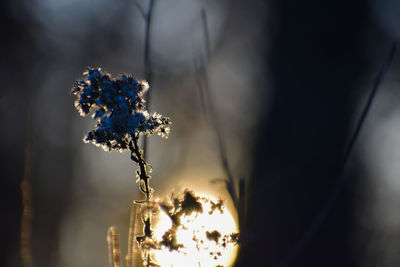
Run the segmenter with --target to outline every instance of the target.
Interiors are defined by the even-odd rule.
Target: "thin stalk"
[[[108,250],[109,266],[112,267],[121,267],[120,255],[119,234],[118,229],[114,226],[112,226],[108,229],[107,236]]]
[[[138,0],[134,0],[134,4],[144,19],[146,18],[146,13],[143,9],[139,4],[137,1]]]
[[[299,249],[303,247],[311,238],[326,218],[339,196],[343,187],[345,180],[345,173],[349,159],[359,135],[377,92],[382,83],[387,72],[393,60],[397,47],[397,42],[393,42],[385,60],[380,70],[371,92],[356,126],[355,130],[345,151],[340,172],[339,175],[330,195],[321,211],[315,216],[311,224],[294,246],[289,253],[278,266],[283,267],[287,266],[291,261]]]
[[[206,65],[210,57],[210,37],[208,28],[208,24],[206,11],[202,8],[201,13],[203,30],[204,38],[204,44],[206,52],[206,63],[202,62],[200,70],[203,78],[203,82],[199,82],[199,85],[201,92],[205,97],[206,103],[210,113],[210,118],[216,134],[220,157],[221,163],[228,179],[226,183],[227,188],[230,195],[236,206],[237,204],[237,196],[235,188],[234,178],[229,163],[227,153],[226,145],[223,136],[221,128],[221,124],[220,119],[213,100],[215,97],[211,95],[211,89],[210,91],[208,72]]]
[[[126,263],[127,267],[133,267],[133,256],[134,238],[134,234],[136,219],[136,204],[133,202],[131,205],[131,210],[129,227],[128,238],[128,252],[126,258]]]
[[[131,205],[130,223],[129,227],[128,242],[128,252],[126,257],[127,267],[142,267],[143,265],[142,253],[135,239],[135,235],[141,235],[140,231],[143,231],[143,222],[140,218],[141,211],[140,202],[139,204],[134,201]]]
[[[143,151],[140,150],[138,143],[139,136],[132,136],[133,143],[132,141],[130,145],[131,157],[139,166],[139,185],[140,191],[146,195],[146,202],[150,201],[150,191],[149,180],[150,178],[147,173],[146,157],[148,148],[148,142],[147,138],[143,138]],[[144,53],[144,77],[148,84],[152,86],[152,80],[153,72],[152,74],[151,53],[150,55],[151,47],[151,34],[152,16],[155,0],[149,0],[149,3],[146,12],[141,7],[135,0],[134,1],[135,4],[145,21],[145,30]],[[147,92],[146,98],[147,108],[150,109],[150,96],[152,89]],[[130,252],[132,257],[137,256],[134,251]],[[132,247],[132,240],[128,241],[128,246]],[[130,258],[132,264],[134,264],[135,260]],[[135,224],[137,219],[136,213],[135,215]],[[134,234],[133,232],[130,235],[130,239]],[[138,201],[135,203],[139,203],[142,201]],[[144,188],[142,187],[144,182]]]
[[[152,85],[153,72],[152,71],[151,52],[150,54],[151,48],[151,35],[152,17],[155,1],[156,0],[150,0],[148,6],[145,16],[144,15],[145,21],[145,32],[144,55],[144,62],[145,80],[149,83],[147,84]],[[147,93],[146,97],[146,101],[148,110],[150,110],[151,91],[150,89]],[[148,142],[147,138],[143,138],[143,150],[145,155],[147,155],[148,146]]]
[[[132,143],[130,146],[130,148],[132,156],[131,158],[136,162],[139,167],[139,172],[138,170],[139,178],[139,185],[140,189],[146,196],[146,201],[150,201],[150,190],[149,181],[150,177],[147,173],[147,166],[146,162],[144,158],[144,152],[140,149],[138,144],[139,136],[135,135],[136,136],[132,136]],[[144,182],[144,188],[143,186],[142,182],[143,184]]]
[[[28,139],[25,150],[24,169],[24,173],[23,178],[20,185],[22,196],[22,216],[21,220],[20,243],[20,254],[22,261],[22,267],[29,267],[33,266],[31,247],[32,217],[33,219],[32,192],[32,180],[34,165],[34,154],[33,137],[32,120],[31,115],[28,119],[28,130],[29,134]]]

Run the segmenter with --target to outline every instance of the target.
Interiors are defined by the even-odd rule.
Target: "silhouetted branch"
[[[299,249],[303,247],[312,237],[327,216],[339,197],[345,181],[345,173],[349,159],[359,135],[360,132],[370,109],[374,98],[393,60],[398,43],[394,42],[391,47],[387,56],[380,70],[372,90],[369,96],[366,104],[358,121],[356,128],[345,151],[340,172],[333,189],[322,210],[317,213],[308,229],[304,233],[291,250],[278,266],[283,267],[287,266],[291,261]]]
[[[131,151],[131,159],[133,159],[137,164],[139,168],[138,172],[139,183],[139,187],[142,192],[146,195],[146,201],[150,200],[151,193],[151,189],[149,185],[149,181],[150,177],[147,173],[147,164],[144,158],[144,152],[139,148],[138,141],[139,137],[138,135],[134,135],[130,144],[129,143],[129,147]],[[142,201],[137,201],[138,204]]]
[[[137,1],[138,0],[134,0],[134,4],[138,10],[140,14],[141,14],[144,19],[146,19],[146,13]]]
[[[208,27],[207,15],[205,10],[206,9],[202,8],[201,13],[202,19],[202,23],[204,34],[204,43],[206,51],[207,61],[210,57],[210,39]]]
[[[151,87],[152,85],[152,67],[150,55],[151,35],[152,16],[155,0],[149,0],[149,4],[145,15],[145,33],[144,56],[144,63],[145,79]],[[147,158],[147,153],[148,142],[147,138],[143,138],[143,150],[145,157],[145,161]],[[146,97],[147,108],[150,109],[151,91],[153,90],[149,90]]]
[[[144,55],[144,62],[145,80],[149,83],[147,84],[151,85],[152,79],[152,67],[150,55],[151,35],[152,16],[155,0],[149,0],[149,4],[147,10],[145,18],[145,34]],[[150,90],[147,94],[146,103],[147,101],[147,107],[149,110],[150,106]]]
[[[30,267],[33,265],[32,261],[31,242],[33,209],[32,202],[32,179],[34,168],[34,157],[33,134],[33,125],[32,118],[33,117],[29,116],[28,121],[28,139],[25,150],[24,175],[20,185],[22,196],[22,209],[21,227],[20,238],[20,253],[23,267]]]
[[[206,11],[202,8],[201,13],[203,30],[204,38],[204,44],[206,52],[206,59],[201,61],[200,66],[196,70],[201,78],[199,81],[199,85],[201,96],[204,96],[203,103],[206,110],[210,112],[209,116],[217,137],[217,141],[219,149],[221,163],[227,177],[226,186],[229,193],[236,206],[237,204],[237,193],[236,193],[233,175],[228,161],[227,151],[225,141],[223,137],[221,127],[221,123],[213,99],[215,98],[211,94],[209,86],[209,82],[207,64],[210,57],[210,39],[208,27],[207,16]]]
[[[152,67],[150,55],[151,41],[151,35],[152,15],[154,7],[155,0],[149,0],[148,6],[146,11],[138,4],[137,0],[134,0],[134,3],[137,8],[145,21],[145,30],[144,53],[144,77],[147,82],[151,87],[152,83]],[[143,150],[145,157],[145,161],[147,158],[147,138],[143,138]],[[148,109],[150,108],[150,97],[151,91],[150,89],[146,96],[146,100]]]

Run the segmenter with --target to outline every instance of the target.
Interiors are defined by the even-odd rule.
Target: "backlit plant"
[[[170,130],[170,119],[157,113],[149,113],[145,108],[145,104],[144,95],[149,88],[148,82],[139,81],[128,75],[124,74],[114,80],[109,73],[104,72],[99,68],[94,68],[88,67],[87,70],[83,75],[83,79],[76,82],[71,91],[71,93],[77,96],[75,103],[76,107],[83,117],[93,112],[93,118],[97,120],[96,128],[88,133],[84,140],[85,142],[94,144],[101,147],[105,150],[125,151],[129,150],[131,154],[131,158],[138,166],[137,176],[140,190],[146,195],[146,199],[149,200],[151,195],[152,190],[149,185],[148,165],[144,159],[144,155],[138,144],[139,138],[142,134],[148,136],[154,133],[166,138]]]
[[[211,200],[210,198],[197,196],[190,190],[185,190],[184,194],[176,196],[172,194],[168,200],[161,201],[152,199],[153,190],[149,184],[151,167],[145,160],[143,152],[139,147],[139,138],[142,136],[146,137],[155,133],[167,139],[170,130],[171,120],[163,115],[147,112],[144,97],[150,86],[144,81],[139,81],[129,75],[123,74],[116,78],[98,68],[88,67],[81,80],[76,81],[70,92],[77,97],[75,106],[82,116],[92,115],[96,122],[95,129],[88,132],[84,139],[85,143],[91,143],[108,151],[130,152],[131,160],[137,164],[137,177],[140,191],[147,196],[145,200],[135,201],[133,211],[131,215],[131,225],[129,230],[127,264],[130,267],[137,264],[148,266],[160,266],[152,260],[152,251],[166,251],[170,253],[177,253],[185,255],[202,252],[207,261],[215,264],[221,257],[229,244],[237,244],[239,240],[238,233],[229,232],[224,224],[218,231],[214,225],[208,225],[204,216],[222,216],[226,210],[222,200]],[[116,267],[121,266],[118,231],[116,227],[110,227],[108,232],[109,248],[109,265]],[[168,219],[167,226],[161,233],[153,229],[152,215]],[[189,239],[183,243],[179,239],[178,234],[189,231]],[[139,263],[134,260],[134,247],[139,248],[140,258]],[[135,225],[143,225],[141,233],[135,233]],[[196,223],[199,218],[203,221]],[[230,217],[226,213],[224,218]],[[138,211],[135,205],[139,205]]]

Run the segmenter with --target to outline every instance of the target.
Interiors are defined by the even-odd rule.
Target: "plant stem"
[[[216,134],[217,142],[221,164],[225,173],[228,179],[225,181],[227,189],[236,207],[238,204],[237,200],[238,198],[233,175],[228,159],[228,155],[225,141],[223,136],[221,123],[220,118],[216,109],[214,100],[216,97],[212,93],[210,89],[208,72],[207,65],[211,54],[210,49],[210,36],[208,28],[207,14],[204,8],[201,11],[202,24],[203,28],[204,39],[205,53],[206,51],[205,59],[202,63],[199,71],[203,82],[199,82],[199,86],[201,94],[205,97],[204,101],[208,110],[212,125]]]
[[[28,121],[28,131],[29,135],[25,150],[24,169],[24,173],[23,178],[20,185],[22,198],[22,211],[21,220],[20,243],[20,253],[22,262],[22,266],[26,267],[30,267],[33,265],[32,258],[31,244],[32,228],[33,209],[32,202],[32,178],[34,171],[34,155],[33,132],[33,125],[32,118],[33,117],[29,116]]]
[[[112,267],[120,267],[121,265],[121,258],[120,254],[121,252],[120,247],[119,234],[118,230],[115,226],[111,226],[108,230],[107,234],[108,252],[109,266]]]
[[[139,186],[141,190],[145,195],[146,193],[146,200],[147,202],[150,198],[150,192],[149,181],[150,177],[147,173],[147,164],[144,158],[144,155],[142,150],[140,150],[138,143],[139,137],[138,135],[134,135],[133,137],[132,135],[132,141],[133,145],[131,147],[130,145],[131,151],[131,152],[135,154],[136,156],[135,162],[137,163],[139,167],[139,171],[138,172],[140,181],[139,182]],[[143,181],[145,185],[144,189],[140,183]]]
[[[155,0],[150,0],[149,3],[147,10],[144,17],[145,19],[145,33],[144,54],[144,63],[145,79],[148,83],[150,86],[152,83],[152,77],[153,75],[152,70],[152,66],[150,56],[151,34],[150,36],[151,31],[152,17],[153,9]],[[148,110],[150,110],[150,99],[151,90],[147,91],[146,100]],[[143,143],[143,150],[145,155],[146,155],[148,144],[147,138],[144,138]]]

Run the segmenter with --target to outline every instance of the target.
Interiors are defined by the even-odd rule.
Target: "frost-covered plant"
[[[139,149],[138,142],[140,136],[144,135],[148,136],[154,133],[166,138],[168,137],[171,122],[169,118],[156,113],[149,113],[146,109],[144,95],[150,87],[146,82],[137,80],[131,76],[124,74],[117,78],[113,78],[110,74],[105,72],[100,68],[96,68],[88,67],[81,80],[76,81],[70,92],[76,96],[75,106],[83,117],[92,113],[92,116],[97,122],[95,129],[90,131],[84,139],[85,142],[97,145],[108,151],[114,150],[122,152],[129,149],[131,153],[131,158],[138,166],[137,175],[141,191],[146,194],[147,201],[150,197],[151,189],[149,186],[148,164],[144,161],[143,151]]]
[[[199,252],[203,249],[209,253],[208,258],[215,261],[220,258],[224,249],[230,244],[236,245],[240,239],[238,233],[229,233],[225,234],[212,228],[205,228],[205,224],[198,229],[189,229],[191,223],[204,213],[211,215],[215,212],[224,214],[224,205],[222,199],[215,202],[209,199],[197,196],[191,191],[185,190],[183,197],[176,197],[172,195],[168,201],[152,200],[151,196],[152,190],[149,185],[149,165],[144,159],[143,151],[138,147],[139,136],[147,136],[156,133],[164,137],[168,137],[171,122],[169,118],[156,113],[149,113],[146,109],[144,96],[149,88],[147,82],[137,80],[129,75],[123,74],[116,78],[98,68],[88,67],[81,80],[76,81],[71,90],[72,94],[76,96],[75,106],[83,117],[91,114],[97,122],[95,129],[91,130],[84,138],[85,142],[100,146],[107,151],[130,151],[131,158],[137,165],[137,175],[140,189],[146,196],[146,201],[136,201],[132,207],[131,222],[129,231],[128,244],[127,266],[140,263],[134,261],[134,239],[140,252],[142,263],[146,266],[160,266],[153,262],[152,256],[154,251],[167,251],[174,253],[186,254],[194,246]],[[119,234],[117,227],[110,227],[107,236],[109,247],[109,266],[120,266]],[[171,227],[159,236],[154,235],[152,220],[153,216],[159,217],[163,214],[171,220]],[[189,230],[193,232],[192,242],[188,241],[184,244],[179,238],[178,232]],[[135,223],[143,224],[143,233],[135,233]],[[209,251],[211,245],[214,249]]]
[[[146,201],[136,201],[132,207],[131,222],[129,231],[128,244],[127,266],[134,266],[134,247],[133,240],[135,240],[140,253],[144,266],[160,266],[152,261],[152,251],[167,251],[174,253],[186,254],[193,246],[199,251],[204,248],[209,253],[208,257],[212,260],[218,260],[221,256],[224,249],[230,244],[236,245],[239,241],[239,233],[230,233],[224,234],[212,228],[205,228],[205,224],[199,229],[189,229],[190,224],[204,213],[211,215],[215,212],[224,214],[224,205],[222,199],[215,202],[209,199],[197,196],[191,191],[185,190],[183,197],[173,196],[167,201],[151,200],[152,190],[149,185],[150,176],[148,174],[150,165],[145,161],[143,153],[138,144],[140,136],[147,136],[156,133],[162,137],[168,137],[171,122],[169,118],[156,113],[149,113],[146,109],[144,96],[149,88],[147,82],[137,80],[131,76],[123,74],[116,78],[98,68],[88,67],[81,80],[76,81],[70,92],[77,97],[75,105],[82,116],[91,115],[97,122],[95,129],[91,130],[84,138],[85,142],[100,146],[107,151],[130,151],[131,158],[137,165],[137,175],[140,189],[146,196]],[[118,228],[110,227],[107,236],[109,247],[109,256],[110,266],[120,266],[120,253]],[[164,232],[160,237],[155,236],[152,223],[152,216],[158,217],[162,214],[166,215],[171,220],[171,227]],[[178,237],[178,232],[189,230],[193,232],[192,242],[183,244]],[[135,223],[143,224],[143,233],[135,233]],[[210,243],[215,250],[209,251]],[[135,204],[139,204],[137,212]]]

